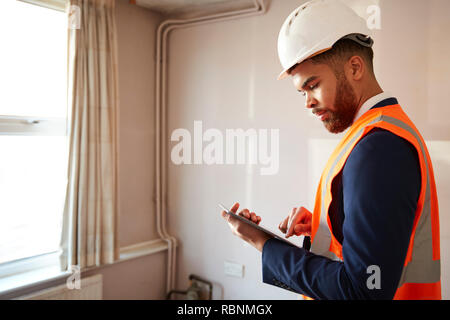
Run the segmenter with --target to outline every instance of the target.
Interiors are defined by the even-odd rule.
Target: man
[[[290,14],[281,28],[278,45],[279,57],[284,69],[279,79],[291,76],[296,89],[306,97],[306,107],[319,117],[328,131],[334,133],[347,131],[326,165],[318,186],[313,214],[303,207],[293,209],[290,215],[280,223],[279,228],[288,237],[295,235],[311,236],[311,251],[305,243],[303,248],[297,248],[273,238],[222,212],[233,232],[262,252],[263,281],[304,295],[314,299],[441,299],[438,203],[431,161],[423,138],[393,96],[383,92],[374,75],[372,63],[373,57],[372,42],[364,20],[337,0],[313,0],[299,7]],[[245,208],[238,213],[258,224],[262,218]],[[235,214],[240,206],[237,202],[231,209]]]

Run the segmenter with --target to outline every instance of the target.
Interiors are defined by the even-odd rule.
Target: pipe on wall
[[[169,19],[162,22],[157,29],[156,58],[156,92],[155,96],[156,108],[156,117],[155,121],[156,127],[156,221],[158,234],[162,239],[168,243],[168,253],[167,276],[166,288],[168,293],[175,288],[176,276],[176,255],[177,239],[168,233],[166,227],[166,216],[167,196],[166,187],[167,183],[166,164],[166,144],[167,140],[166,133],[166,91],[167,68],[168,36],[171,30],[180,28],[201,25],[209,23],[225,21],[264,14],[267,10],[264,0],[253,0],[253,7],[248,9],[230,11],[218,14],[213,14],[195,18],[187,19]]]

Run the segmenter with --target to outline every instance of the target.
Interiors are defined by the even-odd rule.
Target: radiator
[[[35,292],[34,293],[19,297],[16,299],[23,300],[101,300],[103,295],[102,288],[102,274],[92,276],[85,278],[81,278],[79,289],[76,288],[70,289],[66,283],[60,285]]]

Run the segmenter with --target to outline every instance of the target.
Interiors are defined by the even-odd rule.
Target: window
[[[2,46],[0,52],[0,195],[0,278],[38,266],[58,263],[58,256],[67,179],[68,138],[66,133],[67,117],[67,24],[65,12],[14,0],[1,0],[0,5],[0,30],[2,30]],[[28,1],[38,3],[38,0]]]

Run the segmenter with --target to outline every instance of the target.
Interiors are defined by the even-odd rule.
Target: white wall
[[[276,49],[279,28],[287,15],[303,2],[291,0],[272,0],[267,15],[176,30],[171,34],[169,64],[168,129],[168,160],[171,149],[176,143],[170,141],[170,135],[176,128],[186,128],[193,134],[194,119],[203,121],[203,130],[216,127],[225,135],[225,129],[279,129],[280,139],[279,171],[277,175],[260,176],[260,165],[176,165],[169,163],[168,209],[170,231],[182,242],[178,252],[178,287],[183,290],[188,284],[187,276],[192,272],[219,284],[213,297],[229,299],[296,299],[297,295],[262,283],[261,254],[232,235],[220,215],[218,201],[230,206],[236,201],[262,215],[264,224],[275,229],[281,219],[288,215],[292,207],[303,205],[312,210],[317,177],[326,158],[339,136],[328,134],[318,119],[310,117],[304,106],[304,98],[296,92],[289,80],[275,81],[280,69]],[[448,216],[450,188],[450,146],[449,111],[446,105],[450,95],[447,89],[450,83],[449,37],[444,35],[450,28],[446,13],[450,12],[450,2],[445,0],[421,1],[400,0],[394,1],[380,0],[382,25],[375,33],[375,70],[382,87],[396,95],[404,108],[429,143],[437,181],[441,215],[441,243],[444,297],[450,298],[449,257],[446,253],[450,245],[449,220]],[[223,266],[225,260],[245,264],[245,278],[232,278],[224,275]]]

